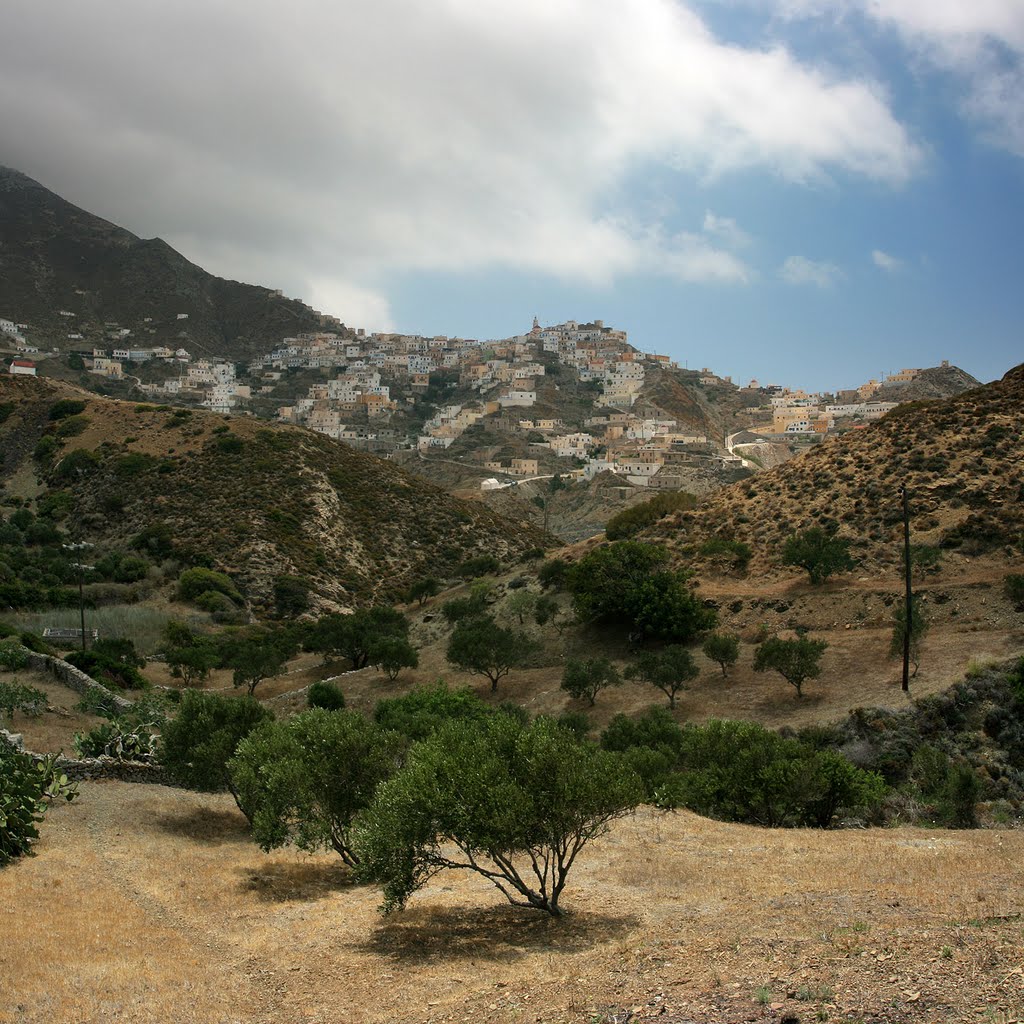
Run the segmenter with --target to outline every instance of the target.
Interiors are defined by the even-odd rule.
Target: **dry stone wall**
[[[81,670],[67,662],[55,657],[26,650],[25,653],[28,659],[28,666],[34,670],[43,672],[52,676],[64,685],[84,696],[93,692],[107,699],[119,713],[127,712],[132,706],[132,702],[108,689]]]

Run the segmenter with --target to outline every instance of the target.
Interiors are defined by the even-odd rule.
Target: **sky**
[[[405,0],[174,0],[5,0],[0,47],[0,163],[19,169],[79,206],[147,237],[159,236],[210,272],[283,290],[359,328],[490,339],[524,332],[536,314],[543,324],[596,319],[625,330],[638,349],[666,353],[692,368],[817,390],[850,387],[891,371],[949,361],[988,381],[1024,359],[1024,0]]]

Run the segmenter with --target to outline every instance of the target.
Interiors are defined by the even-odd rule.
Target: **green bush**
[[[57,421],[80,414],[85,410],[86,404],[84,401],[71,399],[62,399],[53,404],[50,408],[48,418],[52,421]]]
[[[38,461],[42,463],[49,463],[57,452],[59,444],[56,438],[50,434],[46,434],[40,438],[33,450],[33,457]]]
[[[236,604],[243,604],[243,598],[233,582],[226,574],[205,568],[198,567],[185,570],[179,577],[177,595],[179,600],[193,601],[210,591],[222,593]]]
[[[336,684],[325,681],[318,681],[311,684],[307,691],[307,703],[310,708],[318,708],[329,711],[342,710],[345,706],[345,700],[343,692]]]
[[[486,554],[469,558],[458,565],[455,571],[458,576],[465,579],[472,579],[485,575],[499,573],[501,566],[499,560],[494,555]]]
[[[0,668],[13,671],[26,667],[28,663],[27,653],[18,640],[8,639],[0,642]]]
[[[195,690],[187,690],[183,693],[177,716],[163,727],[159,755],[161,762],[187,787],[205,792],[230,791],[243,813],[249,816],[233,786],[227,766],[239,743],[256,727],[272,719],[272,713],[252,698],[227,697]]]
[[[78,436],[85,432],[91,421],[89,417],[83,416],[72,416],[63,420],[57,427],[55,433],[58,438],[66,438]]]
[[[1024,574],[1008,574],[1004,579],[1003,586],[1006,597],[1015,605],[1018,610],[1024,610]]]
[[[696,499],[691,493],[681,492],[664,492],[644,502],[632,506],[612,516],[606,523],[605,532],[608,539],[612,541],[631,537],[673,512],[691,510],[696,507]]]
[[[274,578],[273,585],[273,596],[276,613],[278,617],[285,618],[296,617],[309,610],[310,606],[310,584],[305,578],[292,575],[282,575]]]
[[[491,709],[468,687],[452,690],[441,680],[430,686],[417,687],[400,697],[381,700],[376,706],[373,718],[381,728],[397,732],[415,741],[423,740],[434,733],[447,722],[455,720],[467,720],[479,721],[491,714]]]
[[[749,544],[732,539],[714,538],[702,543],[698,549],[698,555],[716,563],[732,565],[737,570],[745,569],[752,558],[753,552]]]
[[[33,717],[38,717],[46,710],[48,702],[46,694],[37,688],[13,682],[7,682],[0,680],[0,712],[5,713],[9,721],[12,717],[15,711]]]
[[[38,763],[28,756],[15,750],[4,743],[0,743],[0,867],[19,857],[30,854],[32,845],[38,838],[38,826],[50,805],[59,798],[70,802],[77,794],[77,788],[69,783],[66,776],[58,773],[55,767],[55,758],[47,758]]]
[[[381,786],[357,825],[354,839],[362,877],[383,883],[384,911],[404,908],[408,898],[442,868],[467,869],[491,880],[512,904],[560,915],[560,898],[571,867],[585,844],[606,832],[610,822],[630,812],[643,796],[640,782],[619,756],[578,740],[570,731],[545,718],[525,726],[510,715],[496,714],[481,722],[453,722],[413,748],[401,769]],[[513,861],[521,856],[533,865],[533,873],[516,871]]]
[[[563,559],[555,558],[544,562],[538,570],[538,581],[544,589],[552,588],[561,589],[564,585],[569,567],[569,563]]]
[[[134,644],[129,640],[105,639],[96,642],[93,647],[85,651],[78,650],[70,652],[65,656],[65,660],[72,664],[103,685],[124,689],[143,689],[148,683],[138,670],[145,665],[145,660],[139,657],[134,648]]]
[[[86,449],[78,448],[71,451],[61,459],[54,469],[54,478],[59,481],[73,481],[82,476],[86,476],[94,472],[100,466],[100,457],[95,453]]]
[[[267,722],[240,742],[228,768],[240,801],[250,811],[254,839],[266,852],[291,841],[302,850],[313,851],[331,847],[345,863],[355,867],[359,859],[352,847],[351,828],[356,814],[368,807],[379,784],[395,772],[406,741],[399,734],[386,732],[356,712],[313,709],[281,722]]]

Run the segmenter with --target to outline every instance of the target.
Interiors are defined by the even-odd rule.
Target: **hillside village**
[[[30,326],[0,317],[0,332],[13,350],[9,373],[34,375],[43,359],[61,359],[108,384],[129,383],[135,396],[204,408],[217,413],[255,413],[308,428],[361,450],[384,456],[414,450],[424,460],[441,457],[474,426],[488,433],[459,458],[487,473],[479,481],[480,490],[497,490],[524,480],[556,476],[585,481],[609,472],[631,486],[655,490],[708,489],[733,470],[761,468],[745,443],[805,444],[879,418],[898,404],[883,398],[892,387],[914,381],[923,370],[909,369],[830,394],[753,381],[742,387],[708,369],[685,371],[668,355],[639,351],[629,344],[627,333],[597,320],[542,326],[535,317],[527,333],[497,340],[339,330],[300,333],[246,364],[215,356],[194,357],[186,347],[136,345],[132,329],[108,321],[104,346],[79,344],[83,337],[73,330],[50,352],[32,343]],[[736,407],[736,432],[727,438],[683,422],[642,399],[652,374],[673,373],[692,388],[728,393]],[[566,415],[561,373],[584,395],[583,414]],[[306,386],[306,393],[282,403],[276,401],[297,373],[323,378]],[[514,442],[512,453],[496,458],[490,452],[501,438]],[[188,343],[188,313],[175,315],[181,341]],[[430,413],[417,420],[417,402],[422,402]],[[140,330],[152,330],[146,317]],[[71,322],[75,314],[59,310]]]

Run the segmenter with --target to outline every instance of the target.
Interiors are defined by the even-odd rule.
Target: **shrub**
[[[57,451],[59,446],[57,439],[51,434],[46,434],[40,438],[33,450],[33,457],[37,460],[43,463],[49,462],[53,457]]]
[[[84,401],[72,399],[63,399],[56,402],[50,407],[48,417],[50,421],[58,421],[72,416],[76,416],[84,411],[86,407],[86,403]]]
[[[66,776],[58,773],[55,766],[55,758],[49,757],[38,763],[31,758],[4,743],[0,743],[0,867],[18,857],[30,854],[32,845],[38,838],[38,826],[50,805],[59,798],[70,802],[77,794],[77,788],[69,783]]]
[[[12,682],[7,682],[0,680],[0,712],[5,713],[9,721],[13,716],[14,712],[18,711],[30,717],[37,717],[45,711],[48,703],[46,694],[37,688]]]
[[[569,567],[569,563],[558,557],[544,562],[538,570],[538,581],[545,590],[550,587],[561,589],[564,585]]]
[[[65,655],[65,660],[87,674],[101,684],[123,689],[142,689],[147,685],[145,679],[137,669],[145,664],[145,660],[138,657],[131,641],[112,640],[106,639],[96,642],[91,649],[72,651]]]
[[[690,510],[696,507],[696,499],[691,493],[681,492],[665,492],[613,515],[606,523],[605,532],[608,539],[612,541],[629,538],[655,523],[660,519],[676,511]]]
[[[13,671],[25,668],[28,663],[27,653],[18,640],[8,639],[0,642],[0,668]]]
[[[355,816],[369,805],[379,784],[395,772],[406,740],[395,733],[385,732],[358,713],[312,709],[283,722],[268,722],[241,740],[228,768],[241,802],[250,810],[254,840],[267,852],[290,841],[305,851],[333,848],[347,865],[355,866],[359,859],[352,847],[351,830]]]
[[[177,595],[179,600],[192,601],[209,591],[216,591],[225,595],[237,604],[243,604],[243,599],[235,585],[226,574],[205,568],[198,567],[185,570],[179,578]]]
[[[227,766],[239,743],[256,727],[272,718],[272,714],[254,699],[227,697],[188,689],[183,695],[177,716],[163,727],[159,755],[161,762],[187,787],[206,792],[216,792],[227,788],[244,814],[249,817],[233,786]]]
[[[441,868],[467,869],[492,881],[512,904],[561,915],[560,897],[573,863],[586,843],[606,832],[610,822],[630,812],[642,797],[641,783],[619,756],[577,740],[570,731],[545,718],[525,726],[509,715],[496,714],[482,722],[452,722],[414,748],[398,774],[382,784],[357,827],[354,839],[362,877],[384,884],[384,912],[403,908],[410,896]],[[512,863],[517,854],[529,859],[534,873],[519,873]]]
[[[401,697],[382,700],[375,706],[374,719],[381,728],[401,733],[414,741],[422,740],[434,733],[447,722],[457,720],[481,720],[493,712],[469,687],[452,690],[440,679],[435,685],[417,687]]]
[[[738,570],[745,569],[752,557],[753,552],[751,546],[745,543],[731,539],[714,538],[702,543],[698,549],[698,555],[720,564],[728,564]]]
[[[485,575],[499,573],[501,566],[496,556],[488,554],[468,558],[458,565],[455,571],[458,576],[465,579],[471,579]]]
[[[79,448],[73,450],[63,457],[54,469],[54,478],[59,481],[72,481],[80,477],[89,475],[99,467],[100,461],[99,456],[93,452],[86,449]]]
[[[318,708],[328,711],[342,710],[345,706],[345,700],[343,692],[336,684],[326,681],[318,681],[311,684],[307,691],[307,703],[310,708]]]
[[[66,438],[78,436],[85,432],[91,421],[87,416],[71,416],[60,422],[56,429],[55,433],[58,438]]]

